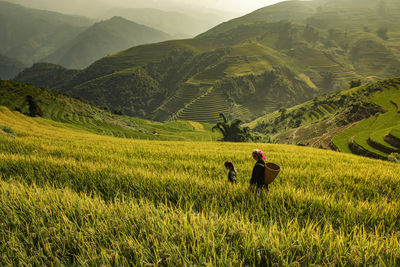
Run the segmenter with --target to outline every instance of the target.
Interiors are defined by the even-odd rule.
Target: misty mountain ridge
[[[82,69],[104,56],[126,49],[133,46],[148,43],[153,43],[173,38],[165,33],[143,25],[138,24],[121,17],[114,17],[108,20],[96,23],[81,33],[75,38],[56,51],[48,57],[43,59],[42,61],[59,64],[65,67],[71,68]]]
[[[194,36],[203,32],[222,22],[224,18],[208,14],[204,14],[196,16],[189,14],[185,14],[181,12],[171,11],[167,11],[151,8],[113,8],[101,15],[102,18],[109,18],[115,16],[120,16],[135,22],[146,25],[163,31],[172,35],[177,38],[180,38]]]
[[[69,68],[84,68],[104,56],[141,44],[157,42],[170,39],[187,37],[215,25],[222,20],[215,15],[207,17],[204,13],[200,13],[193,17],[180,12],[163,11],[155,9],[127,9],[125,18],[118,19],[113,16],[104,21],[97,22],[93,19],[72,15],[67,15],[55,12],[29,8],[0,0],[0,21],[5,22],[0,24],[0,32],[2,39],[0,46],[0,54],[17,61],[26,67],[38,62],[47,62],[59,64]],[[176,34],[172,35],[150,27],[146,24],[135,21],[128,21],[127,17],[137,18],[151,24],[155,24]],[[6,70],[13,67],[4,60],[0,68],[0,76],[10,78],[9,73],[15,73],[15,70]],[[123,10],[113,9],[117,13]],[[12,1],[24,3],[24,1]],[[41,3],[37,2],[37,7]]]
[[[12,79],[26,67],[24,64],[15,59],[7,57],[3,55],[0,55],[0,79]]]
[[[218,114],[222,112],[231,117],[249,120],[275,110],[283,106],[289,107],[311,99],[316,95],[346,89],[350,81],[360,79],[367,82],[400,75],[400,26],[393,23],[400,13],[400,4],[396,1],[386,1],[386,7],[378,12],[379,0],[359,1],[338,1],[318,0],[316,1],[289,1],[266,7],[242,17],[222,24],[192,39],[169,41],[155,44],[139,46],[105,57],[72,77],[62,86],[48,86],[58,91],[85,98],[99,105],[106,105],[113,109],[118,109],[128,114],[158,120],[169,120],[182,119],[213,122],[219,119]],[[378,32],[386,24],[388,28],[384,36]],[[350,17],[347,21],[341,18],[343,13]],[[21,81],[30,82],[20,75]],[[282,20],[288,17],[292,20]]]
[[[87,18],[76,16],[70,16],[48,11],[30,9],[17,5],[5,2],[0,2],[0,34],[1,38],[0,47],[0,53],[8,57],[16,59],[26,65],[30,65],[40,60],[55,51],[56,49],[72,39],[86,28],[93,24],[93,20]]]

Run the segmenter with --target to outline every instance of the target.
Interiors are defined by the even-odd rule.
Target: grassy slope
[[[6,106],[11,110],[20,109],[23,113],[28,113],[28,106],[24,99],[28,95],[32,95],[44,112],[44,118],[63,123],[69,127],[99,134],[131,138],[165,140],[214,140],[219,136],[211,132],[211,125],[205,124],[198,124],[195,128],[192,122],[187,122],[179,121],[167,123],[158,123],[136,118],[115,115],[86,103],[76,99],[72,99],[60,94],[55,94],[43,89],[21,83],[8,81],[0,81],[0,105]],[[158,134],[153,134],[154,130]]]
[[[397,107],[390,102],[400,103],[400,97],[399,84],[390,86],[382,92],[375,93],[370,100],[370,102],[374,103],[384,108],[387,112],[378,116],[367,119],[356,126],[336,136],[333,140],[334,144],[342,151],[349,152],[348,143],[350,138],[354,137],[354,140],[360,145],[369,151],[385,157],[389,156],[388,154],[370,146],[367,142],[368,138],[370,138],[378,143],[390,148],[396,149],[385,142],[382,138],[386,135],[393,129],[399,127],[400,115]]]
[[[391,130],[399,127],[399,122],[400,116],[398,112],[398,108],[400,101],[400,96],[399,92],[400,84],[400,79],[390,79],[336,93],[325,95],[318,98],[293,107],[286,110],[286,117],[283,121],[275,122],[281,115],[280,111],[273,112],[247,124],[249,126],[263,133],[267,130],[270,137],[274,139],[278,138],[280,142],[287,142],[284,140],[280,140],[279,138],[296,129],[304,129],[308,127],[313,131],[317,130],[319,125],[326,128],[333,125],[326,125],[327,121],[330,121],[353,108],[356,104],[361,102],[372,103],[383,108],[384,113],[361,121],[354,127],[348,129],[344,128],[333,136],[333,143],[340,151],[352,153],[348,145],[350,139],[354,136],[357,143],[368,150],[384,157],[387,157],[388,153],[372,147],[367,142],[368,138],[377,143],[394,150],[398,150],[399,148],[394,147],[387,143],[384,138]],[[305,140],[314,137],[315,132],[308,132],[309,138],[306,131],[304,130],[302,138]],[[300,124],[298,128],[289,123],[293,120],[300,120]],[[341,103],[337,101],[345,96],[348,100]],[[379,90],[368,93],[371,88],[379,88]],[[260,131],[260,125],[267,125],[267,127]],[[273,128],[277,129],[275,133],[270,133]],[[329,130],[324,129],[320,136]],[[297,117],[294,115],[299,113],[302,114]],[[297,131],[298,136],[303,131]],[[339,119],[346,119],[344,116]],[[331,103],[324,103],[327,101]]]
[[[0,245],[2,265],[34,264],[41,265],[61,264],[118,265],[126,264],[197,265],[289,265],[293,264],[348,265],[379,265],[395,266],[400,264],[400,217],[399,165],[329,151],[282,145],[260,145],[270,160],[282,166],[282,172],[270,189],[268,196],[256,195],[248,189],[248,176],[254,163],[251,158],[252,144],[168,142],[131,140],[102,136],[75,130],[61,123],[39,118],[30,118],[0,107],[0,125],[11,127],[18,137],[11,138],[0,134]],[[238,170],[238,183],[236,187],[227,186],[223,161],[232,160]]]

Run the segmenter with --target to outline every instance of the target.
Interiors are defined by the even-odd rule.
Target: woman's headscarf
[[[264,152],[258,149],[255,149],[253,152],[254,155],[257,155],[258,158],[263,160],[266,161],[267,161],[267,159],[265,155],[264,156]]]

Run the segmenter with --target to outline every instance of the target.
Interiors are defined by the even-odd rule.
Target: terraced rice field
[[[171,115],[172,115],[178,111],[180,106],[181,107],[189,103],[195,98],[199,96],[204,93],[206,89],[200,88],[196,86],[187,86],[189,87],[180,90],[163,105],[159,108],[162,110],[166,112]]]
[[[199,97],[194,100],[179,111],[174,115],[173,119],[194,121],[212,123],[216,122],[220,119],[219,114],[228,112],[228,105],[227,101],[222,92],[212,87],[208,89],[206,93]]]
[[[29,95],[33,96],[35,100],[43,111],[43,116],[54,121],[62,122],[75,129],[105,135],[128,138],[158,140],[186,140],[209,141],[218,139],[219,135],[211,132],[212,124],[202,124],[202,130],[196,130],[189,122],[177,121],[166,123],[158,123],[130,117],[115,115],[83,102],[76,99],[72,99],[62,95],[56,95],[48,91],[32,86],[14,82],[0,81],[0,105],[5,105],[11,110],[19,109],[24,113],[29,113],[29,108],[25,98]]]
[[[152,266],[301,266],[319,265],[338,266],[400,266],[400,165],[336,152],[294,146],[257,144],[266,154],[269,160],[278,163],[283,170],[267,194],[248,189],[249,177],[254,163],[250,153],[257,145],[208,142],[169,142],[125,139],[98,135],[85,131],[75,129],[69,125],[40,118],[30,118],[0,106],[0,125],[12,128],[16,135],[0,135],[0,265],[35,265],[39,266],[60,265],[122,266],[127,265]],[[238,184],[234,187],[227,184],[226,171],[223,166],[224,160],[232,160],[238,171]]]
[[[358,154],[360,149],[370,156],[375,158],[386,159],[390,153],[395,153],[400,151],[400,146],[388,143],[386,139],[388,135],[400,126],[400,115],[399,111],[400,101],[400,83],[391,82],[390,84],[382,85],[382,91],[374,94],[370,101],[384,108],[386,112],[375,116],[361,122],[356,126],[340,134],[333,139],[333,141],[340,151],[347,152],[356,152],[351,147],[354,142]],[[400,140],[397,135],[392,138]]]

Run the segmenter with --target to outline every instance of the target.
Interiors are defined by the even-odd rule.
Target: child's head
[[[233,169],[234,169],[233,163],[229,161],[226,161],[224,164],[225,167],[230,170]]]

